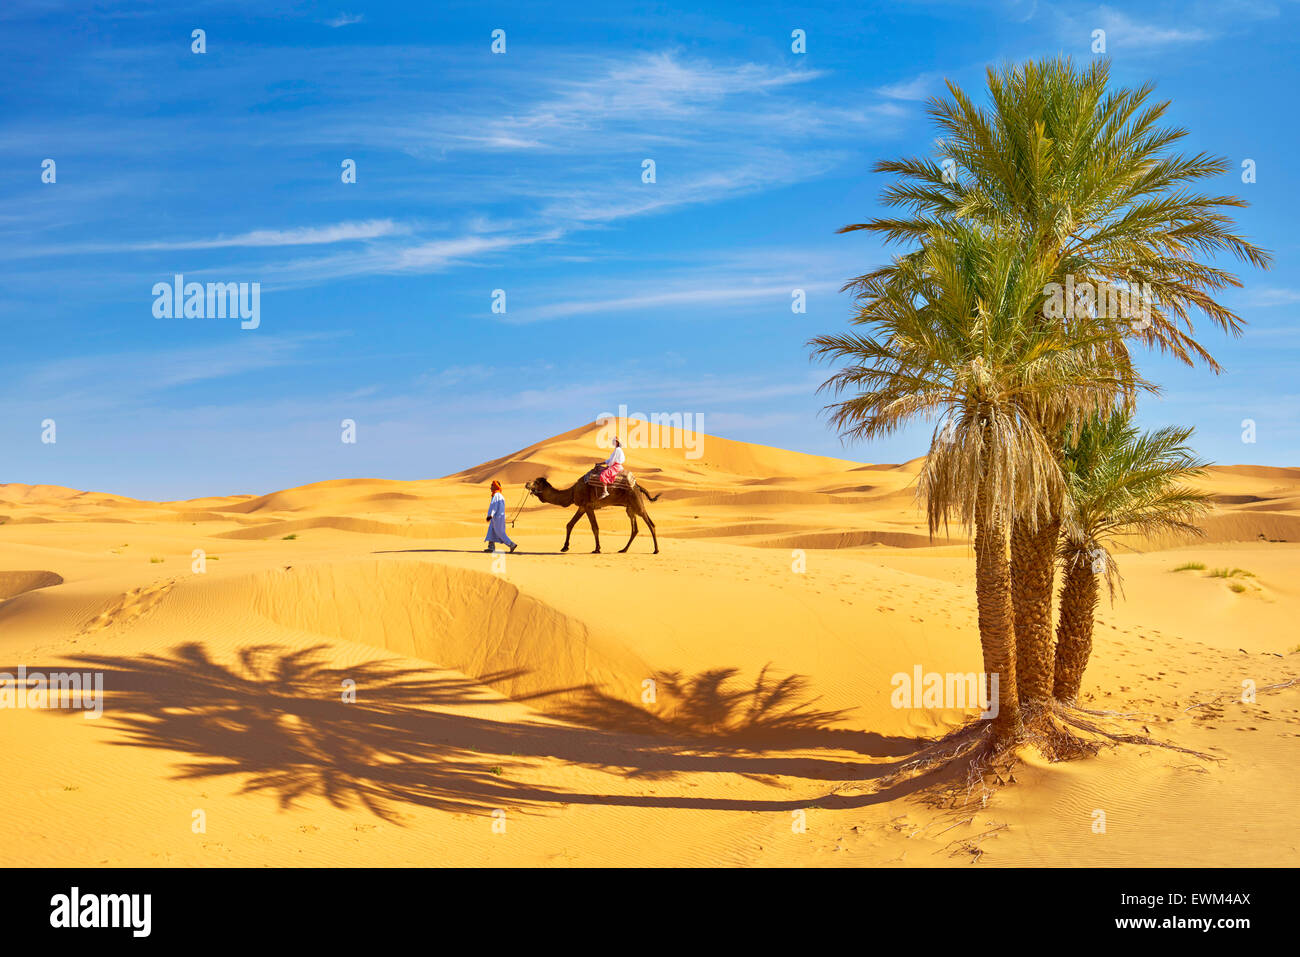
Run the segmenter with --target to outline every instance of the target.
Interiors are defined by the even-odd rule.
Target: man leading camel
[[[614,448],[605,462],[600,464],[602,470],[599,474],[601,485],[601,493],[600,498],[607,498],[610,486],[617,481],[618,477],[624,470],[625,454],[618,438],[613,438]]]
[[[493,480],[491,484],[492,495],[487,516],[488,530],[484,540],[489,545],[484,551],[492,554],[495,550],[495,544],[499,542],[508,545],[512,554],[518,546],[506,534],[505,517],[506,505],[499,481]]]

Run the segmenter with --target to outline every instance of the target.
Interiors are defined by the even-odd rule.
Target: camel
[[[587,472],[570,488],[560,489],[552,486],[546,478],[540,477],[524,484],[526,489],[544,503],[565,507],[577,506],[577,511],[567,524],[565,541],[561,551],[568,552],[572,530],[584,513],[589,518],[596,545],[593,554],[600,553],[599,529],[594,514],[595,509],[611,506],[625,507],[631,523],[631,537],[619,553],[627,552],[638,533],[638,515],[645,520],[654,541],[654,555],[659,553],[655,524],[648,514],[641,496],[652,502],[658,499],[659,495],[651,496],[641,485],[629,486],[621,481],[610,487],[608,496],[601,498],[599,487],[587,483],[591,472]]]

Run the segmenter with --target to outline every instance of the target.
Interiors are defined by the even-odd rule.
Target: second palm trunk
[[[1054,684],[1054,696],[1065,703],[1074,704],[1080,691],[1081,681],[1091,653],[1095,610],[1098,602],[1098,582],[1085,553],[1076,555],[1061,587],[1060,616],[1057,639]]]
[[[1055,562],[1060,523],[1059,512],[1033,527],[1028,521],[1019,519],[1014,522],[1011,535],[1011,574],[1018,688],[1021,702],[1040,701],[1052,697],[1054,674],[1054,662],[1052,609]]]

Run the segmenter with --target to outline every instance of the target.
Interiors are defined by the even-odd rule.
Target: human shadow
[[[689,678],[667,671],[659,676],[681,705],[663,717],[613,698],[592,687],[556,689],[529,697],[549,700],[556,718],[519,718],[518,708],[483,687],[518,677],[522,672],[500,672],[471,679],[380,659],[339,667],[329,665],[324,645],[296,649],[265,645],[243,648],[233,664],[218,662],[198,643],[188,641],[163,654],[122,657],[84,654],[35,671],[90,670],[104,674],[104,716],[124,734],[120,745],[186,753],[175,777],[192,780],[241,775],[241,791],[271,793],[285,809],[307,795],[319,795],[340,809],[362,806],[383,819],[400,823],[402,805],[481,814],[505,807],[526,812],[569,804],[736,810],[782,810],[806,807],[858,807],[900,797],[924,785],[924,778],[892,779],[923,742],[826,728],[844,712],[818,710],[806,697],[802,678],[772,679],[765,670],[752,688],[731,688],[736,669],[715,669]],[[534,758],[597,769],[633,778],[670,779],[680,774],[738,774],[757,779],[780,776],[837,785],[878,781],[872,793],[777,799],[693,798],[683,794],[582,793],[536,783]],[[872,762],[814,753],[820,749],[872,755]]]

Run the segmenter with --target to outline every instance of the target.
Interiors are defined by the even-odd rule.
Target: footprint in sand
[[[81,631],[82,635],[94,633],[121,624],[129,624],[139,620],[157,606],[176,583],[176,579],[170,579],[149,585],[136,588],[122,595],[87,623]]]

